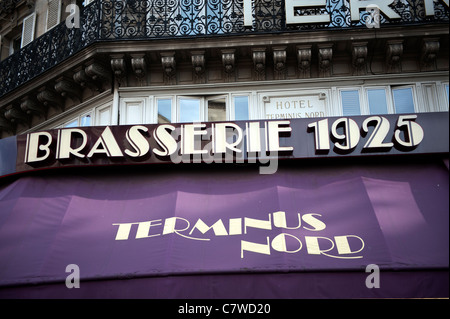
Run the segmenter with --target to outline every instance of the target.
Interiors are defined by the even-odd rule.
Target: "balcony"
[[[238,36],[248,34],[271,34],[290,33],[317,30],[343,30],[367,28],[366,22],[371,13],[360,9],[359,20],[352,19],[349,0],[326,0],[326,6],[313,8],[298,8],[294,10],[296,16],[329,16],[328,22],[292,24],[286,23],[285,1],[267,0],[255,1],[251,9],[252,15],[250,20],[244,16],[244,0],[126,0],[98,0],[81,9],[79,27],[67,28],[65,21],[0,63],[0,97],[4,96],[94,43],[130,40],[147,40],[189,38]],[[393,20],[381,15],[380,27],[448,23],[449,17],[448,7],[440,2],[434,2],[434,15],[426,15],[424,0],[396,0],[389,6],[398,16]]]

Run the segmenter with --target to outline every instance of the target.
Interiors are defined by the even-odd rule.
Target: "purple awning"
[[[224,283],[228,277],[243,283],[252,280],[267,281],[268,296],[304,296],[308,295],[295,282],[313,283],[327,276],[357,278],[362,292],[352,296],[372,296],[395,297],[378,291],[374,294],[364,285],[366,265],[377,264],[386,278],[398,272],[403,272],[402,282],[410,282],[412,291],[417,291],[419,286],[442,291],[442,285],[437,288],[431,285],[405,280],[404,274],[411,272],[417,277],[424,270],[428,276],[435,271],[440,279],[448,273],[449,251],[449,223],[448,170],[442,161],[409,163],[391,161],[383,165],[367,164],[356,165],[314,166],[297,162],[283,163],[274,175],[260,175],[252,166],[175,166],[174,171],[137,167],[125,170],[84,171],[22,177],[0,189],[0,288],[0,292],[29,284],[47,284],[65,291],[66,265],[75,264],[80,268],[81,283],[99,289],[101,281],[119,287],[122,280],[132,278],[138,282],[178,282],[173,287],[198,278],[197,286],[207,277]],[[286,283],[284,293],[280,292],[271,277]],[[181,296],[174,291],[152,297]],[[330,295],[331,288],[327,293],[316,292],[314,296],[341,297]],[[448,282],[444,295],[448,296]],[[128,296],[136,297],[136,291]]]

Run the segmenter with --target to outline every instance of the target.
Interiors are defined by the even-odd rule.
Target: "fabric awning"
[[[218,297],[237,296],[246,292],[249,297],[354,297],[448,296],[449,228],[448,170],[442,160],[408,162],[392,160],[385,163],[315,165],[293,161],[281,163],[276,174],[260,176],[253,166],[221,165],[190,165],[159,168],[138,167],[121,169],[58,171],[20,177],[0,188],[0,295],[13,296],[15,292],[24,296],[38,286],[48,297],[60,290],[58,297],[70,293],[65,286],[66,266],[74,264],[79,267],[82,287],[77,293],[95,296],[108,296],[114,288],[117,297],[153,297],[166,298],[188,296]],[[369,290],[365,284],[366,266],[376,264],[381,271],[382,288]],[[136,290],[131,287],[144,285],[148,289]],[[243,289],[236,295],[234,283]],[[168,285],[175,289],[160,288]]]

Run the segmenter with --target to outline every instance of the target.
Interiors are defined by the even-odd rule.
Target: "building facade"
[[[126,295],[117,291],[113,296],[178,297],[182,296],[231,297],[232,281],[242,281],[249,285],[241,291],[243,297],[338,297],[342,281],[362,284],[346,297],[448,296],[448,192],[448,136],[449,81],[448,0],[288,0],[284,1],[212,0],[89,0],[7,0],[0,3],[0,137],[3,142],[2,159],[4,224],[2,229],[14,226],[13,214],[21,215],[20,207],[9,201],[15,185],[26,180],[49,191],[41,194],[17,193],[15,201],[35,196],[50,200],[55,195],[33,170],[58,167],[46,182],[89,186],[74,176],[92,176],[87,166],[108,166],[92,180],[94,193],[111,185],[111,195],[79,195],[80,189],[62,189],[81,207],[95,207],[102,216],[111,208],[100,201],[123,203],[123,211],[107,222],[114,234],[104,258],[115,261],[117,251],[139,249],[113,246],[157,238],[168,253],[149,249],[167,263],[155,264],[130,253],[130,263],[117,268],[86,261],[96,253],[75,253],[80,259],[65,264],[80,264],[81,280],[91,287],[83,296],[107,293],[99,281],[123,287],[123,277],[131,276],[136,284],[158,284],[159,280],[173,281],[180,293],[150,291]],[[49,297],[57,291],[69,295],[75,290],[54,287],[68,275],[56,272],[54,262],[5,248],[0,267],[4,295],[39,294],[27,285],[29,272]],[[232,152],[231,163],[245,147],[244,164],[251,160],[251,152],[276,151],[277,167],[269,174],[260,174],[250,166],[231,166],[205,160],[205,153],[194,146],[197,136],[202,146],[210,140],[212,153]],[[365,241],[363,235],[343,232],[315,237],[289,231],[334,231],[322,210],[344,200],[355,203],[355,207],[344,205],[332,216],[348,223],[354,218],[343,211],[374,211],[354,227],[367,230],[374,242],[384,241],[383,247]],[[181,219],[195,228],[181,237],[191,242],[206,240],[224,251],[224,256],[205,257],[211,248],[187,247],[187,251],[203,251],[200,264],[182,256],[183,245],[165,235],[182,233]],[[173,158],[154,161],[149,148],[167,157],[172,140],[163,135],[178,130],[181,140],[193,135],[192,145],[182,141],[181,155],[200,155],[199,164],[176,166]],[[377,264],[393,284],[384,291],[365,287],[363,265]],[[426,240],[414,259],[410,248],[400,247],[413,239],[388,237],[409,223]],[[57,259],[59,249],[80,250],[57,236],[64,230],[51,227],[56,235],[41,245],[45,246],[59,238],[60,249],[39,248]],[[158,212],[125,217],[137,200],[158,207]],[[226,242],[211,243],[233,234],[239,241],[238,255],[230,258]],[[152,190],[144,195],[134,186],[117,191],[125,176]],[[246,240],[247,231],[284,230],[270,237]],[[289,288],[284,293],[274,288],[271,293],[258,290],[256,281],[275,287],[277,281]],[[42,270],[16,269],[18,261],[34,260]],[[330,287],[321,292],[315,289],[326,276],[335,276]],[[58,211],[62,221],[78,214],[65,206]],[[89,247],[92,243],[80,233],[72,238]],[[333,244],[329,250],[319,248],[319,237]],[[307,253],[306,264],[292,257],[296,252]],[[167,210],[174,202],[187,208],[175,212]],[[406,285],[405,291],[395,290],[413,277],[417,284]],[[85,233],[92,241],[102,225]],[[206,292],[216,280],[226,287]],[[427,186],[429,202],[423,199],[421,181]],[[96,226],[101,217],[90,217],[85,222]],[[5,243],[14,240],[6,229],[2,235]],[[197,294],[187,288],[196,277]],[[297,151],[299,144],[311,145],[311,150]],[[23,238],[33,233],[32,227],[21,231]],[[285,134],[300,141],[292,147]],[[258,184],[266,190],[276,188],[275,195],[257,188]],[[421,282],[431,276],[430,289]],[[339,194],[340,182],[348,195]],[[370,231],[369,223],[375,223],[377,231]],[[161,190],[150,182],[162,182]],[[205,234],[214,234],[213,238],[200,238]],[[366,210],[363,198],[372,205]],[[436,227],[434,236],[426,229]],[[359,186],[367,192],[357,195]],[[152,234],[159,224],[161,232]],[[314,256],[325,260],[309,261]],[[320,201],[325,207],[313,206]],[[54,211],[47,207],[41,213]]]

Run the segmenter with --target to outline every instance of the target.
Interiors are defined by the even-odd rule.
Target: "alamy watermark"
[[[65,272],[70,273],[66,278],[66,282],[65,280],[66,287],[70,289],[75,288],[80,288],[80,269],[78,265],[76,264],[70,264],[66,266]]]
[[[80,9],[78,5],[74,4],[70,4],[66,7],[65,12],[70,14],[69,15],[66,19],[65,21],[66,27],[70,29],[75,28],[80,28]]]
[[[367,277],[365,283],[367,288],[371,289],[374,288],[380,288],[380,270],[378,265],[374,264],[370,264],[366,266],[366,270],[365,271],[366,273],[370,273]]]
[[[380,28],[380,23],[381,17],[380,13],[381,11],[379,5],[375,4],[369,4],[365,6],[368,15],[364,17],[364,22],[367,28]],[[80,9],[78,5],[74,4],[70,4],[66,6],[65,12],[70,14],[65,21],[67,28],[71,29],[72,28],[80,28]],[[358,4],[360,9],[364,7],[364,5]],[[385,1],[382,1],[382,4],[385,8]],[[321,19],[316,22],[323,22]],[[386,7],[385,10],[389,10]],[[352,15],[353,18],[353,12]]]

